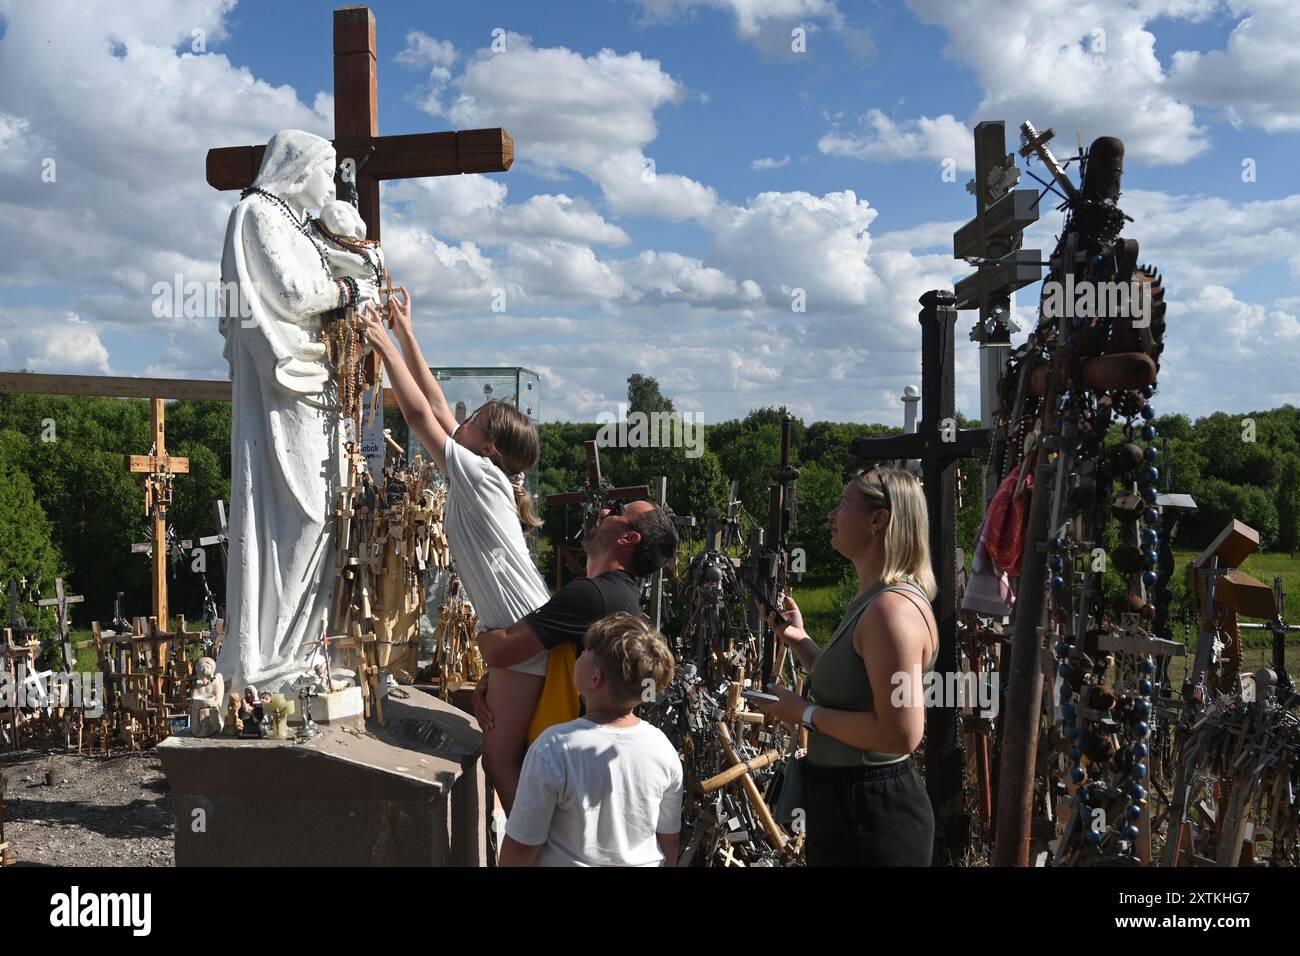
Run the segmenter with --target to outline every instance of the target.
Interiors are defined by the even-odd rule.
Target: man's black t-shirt
[[[582,654],[584,634],[593,622],[621,611],[640,616],[640,587],[637,579],[624,570],[615,569],[590,578],[576,578],[556,592],[549,601],[524,618],[543,645],[549,650],[568,641],[574,645],[576,654]]]

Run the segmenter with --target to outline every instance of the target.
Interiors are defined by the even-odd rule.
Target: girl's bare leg
[[[484,769],[491,780],[506,813],[511,812],[526,750],[526,736],[543,688],[544,678],[503,668],[492,668],[487,691],[487,704],[493,715],[494,727],[484,733],[483,748]]]

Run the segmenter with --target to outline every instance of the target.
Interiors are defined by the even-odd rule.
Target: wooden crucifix
[[[56,611],[59,639],[62,649],[64,670],[70,672],[75,669],[76,657],[70,634],[70,622],[67,605],[84,602],[84,596],[65,594],[62,577],[55,579],[55,597],[50,599],[41,599],[36,603],[41,607],[55,607]]]
[[[173,475],[189,473],[189,458],[170,456],[166,453],[164,401],[156,398],[151,400],[151,417],[153,437],[153,451],[148,455],[126,455],[126,467],[130,472],[145,474],[145,510],[151,521],[153,611],[159,626],[164,631],[168,629],[169,613],[166,572],[168,555],[167,540],[167,511],[171,502],[171,480]]]
[[[340,169],[349,158],[354,164],[359,213],[367,226],[369,239],[380,240],[380,203],[379,182],[383,180],[508,171],[513,163],[514,145],[511,136],[502,128],[392,136],[378,135],[376,24],[373,12],[364,5],[336,9],[333,15],[335,126],[334,144]],[[243,189],[253,183],[261,164],[266,145],[210,148],[206,163],[206,181],[218,190]]]
[[[583,504],[583,535],[593,530],[602,510],[609,502],[638,500],[649,497],[649,487],[645,485],[614,487],[602,477],[597,440],[590,440],[585,443],[587,462],[587,479],[579,491],[549,495],[544,499],[548,507],[575,504]],[[562,587],[562,569],[566,563],[577,577],[585,576],[585,570],[578,560],[579,550],[561,544],[557,549],[556,578],[556,588]]]
[[[1023,229],[1039,220],[1039,193],[1033,189],[1012,189],[1021,176],[1013,153],[1007,153],[1004,121],[984,121],[975,128],[975,177],[966,187],[976,198],[976,216],[954,233],[954,257],[974,263],[977,271],[955,284],[956,310],[978,309],[979,315],[969,337],[980,345],[980,393],[982,426],[990,429],[994,426],[993,416],[999,404],[997,388],[1005,370],[1012,333],[1020,329],[1011,316],[1011,302],[1014,291],[1041,279],[1041,250],[1021,248]],[[991,455],[985,483],[986,501],[996,489],[1000,455]]]
[[[855,440],[854,451],[859,462],[867,465],[900,459],[920,459],[929,520],[930,554],[939,591],[933,606],[939,632],[939,649],[934,668],[941,677],[958,671],[957,623],[956,466],[960,459],[972,457],[990,441],[988,429],[960,429],[956,427],[954,369],[954,338],[956,315],[953,292],[932,289],[921,297],[922,355],[922,419],[915,434]],[[948,865],[962,857],[969,838],[969,815],[962,806],[961,791],[964,761],[956,733],[957,707],[929,708],[926,741],[926,781],[936,820],[936,864]]]

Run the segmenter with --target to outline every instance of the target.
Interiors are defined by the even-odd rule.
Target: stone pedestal
[[[384,699],[384,723],[360,729],[338,724],[325,726],[307,742],[173,736],[156,748],[173,792],[176,815],[176,865],[484,866],[487,854],[482,832],[484,781],[480,763],[481,735],[473,717],[415,688],[401,687]]]

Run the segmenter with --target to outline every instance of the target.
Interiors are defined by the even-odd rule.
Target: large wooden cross
[[[1017,289],[1041,280],[1041,251],[1021,249],[1022,231],[1039,219],[1039,195],[1035,189],[1012,189],[1021,176],[1013,154],[1006,151],[1004,121],[983,121],[975,127],[975,177],[966,187],[976,198],[976,216],[954,233],[954,258],[975,262],[977,272],[956,282],[956,309],[979,309],[979,317],[969,336],[980,345],[981,419],[985,428],[993,427],[993,414],[998,404],[996,388],[1003,373],[1010,348],[1010,334],[1018,329],[1011,318],[1011,296]]]
[[[189,473],[189,458],[168,456],[165,445],[165,420],[164,401],[159,397],[151,401],[152,411],[153,451],[148,455],[126,455],[126,467],[130,472],[145,474],[145,509],[151,520],[153,612],[161,629],[167,630],[169,618],[166,571],[167,550],[167,509],[170,503],[170,475]]]
[[[376,24],[372,10],[363,6],[335,9],[333,24],[335,123],[334,143],[340,169],[347,158],[355,161],[359,211],[371,239],[380,239],[379,184],[381,180],[509,171],[514,157],[514,143],[507,131],[501,128],[391,136],[378,135]],[[207,153],[206,181],[218,190],[242,189],[252,184],[260,167],[265,145],[213,148]]]

